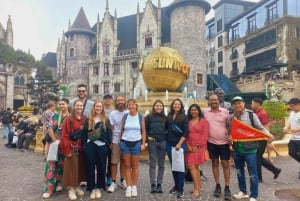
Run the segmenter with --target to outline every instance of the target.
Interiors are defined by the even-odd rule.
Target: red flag
[[[254,128],[245,123],[234,118],[232,121],[232,123],[231,136],[233,141],[250,141],[263,140],[267,140],[268,138],[267,134],[266,134],[260,130]]]

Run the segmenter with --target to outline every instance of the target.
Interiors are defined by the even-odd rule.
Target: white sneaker
[[[74,189],[76,190],[75,191],[77,195],[82,196],[84,195],[84,191],[82,190],[78,187]]]
[[[62,191],[63,190],[62,186],[57,186],[56,188],[56,192]]]
[[[117,186],[113,181],[112,184],[108,187],[107,191],[111,193],[113,193],[117,187]]]
[[[119,183],[119,186],[123,189],[125,190],[127,187],[126,180],[124,179],[123,181]]]
[[[77,198],[75,191],[72,189],[73,190],[69,190],[68,195],[69,199],[72,200],[76,200]]]
[[[92,200],[96,198],[96,190],[94,188],[91,192],[90,196],[90,200],[91,198]]]
[[[252,198],[252,196],[249,201],[257,201],[256,198]]]
[[[236,199],[242,199],[249,198],[249,195],[245,194],[241,191],[237,194],[235,194],[232,196]]]
[[[130,198],[132,195],[132,190],[131,186],[128,186],[125,193],[125,197]]]
[[[137,197],[137,187],[136,186],[132,186],[131,193],[132,198],[133,197]]]
[[[46,199],[50,197],[51,196],[50,193],[43,193],[42,198]]]
[[[96,189],[95,191],[96,195],[95,193],[97,199],[101,198],[102,196],[100,189]]]

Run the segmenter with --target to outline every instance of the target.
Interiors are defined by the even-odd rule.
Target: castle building
[[[237,0],[222,0],[212,7],[215,11],[215,17],[206,23],[206,48],[208,76],[212,81],[207,90],[212,90],[216,87],[222,87],[226,93],[230,94],[230,87],[227,87],[225,76],[235,83],[239,90],[243,92],[253,93],[254,92],[265,93],[266,83],[270,80],[274,81],[285,91],[283,99],[288,100],[292,97],[300,97],[300,91],[295,89],[300,86],[300,77],[296,74],[300,72],[300,0],[262,0],[256,3]]]
[[[161,7],[161,2],[158,0],[155,6],[151,0],[146,0],[145,6],[142,13],[138,3],[136,13],[128,16],[120,17],[117,16],[117,9],[112,16],[109,10],[109,2],[106,0],[106,9],[102,20],[100,22],[99,15],[94,26],[90,26],[82,7],[73,23],[69,23],[69,26],[66,32],[63,31],[61,39],[59,39],[57,49],[57,72],[58,78],[63,84],[78,83],[86,83],[89,87],[89,95],[93,98],[101,98],[106,94],[118,95],[121,94],[132,98],[134,94],[138,97],[142,97],[148,91],[139,69],[142,61],[152,50],[162,46],[174,48],[181,54],[190,68],[190,75],[184,84],[187,88],[189,93],[195,91],[199,99],[204,98],[206,94],[205,37],[205,15],[210,11],[210,4],[203,0],[176,0],[167,7]]]

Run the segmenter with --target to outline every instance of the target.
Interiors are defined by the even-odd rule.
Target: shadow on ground
[[[300,201],[300,189],[281,189],[283,190],[279,190],[275,191],[275,195],[282,201]]]

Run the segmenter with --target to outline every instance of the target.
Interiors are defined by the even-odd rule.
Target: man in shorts
[[[211,94],[209,97],[209,102],[210,108],[206,108],[204,111],[204,118],[209,122],[209,126],[208,150],[210,158],[212,161],[212,169],[216,185],[215,189],[213,193],[214,196],[219,198],[221,195],[221,189],[219,173],[219,162],[221,159],[221,165],[222,165],[225,183],[224,194],[224,200],[231,200],[231,192],[229,187],[230,177],[230,168],[229,166],[230,152],[228,140],[228,121],[230,117],[228,110],[220,107],[220,100],[218,94]]]
[[[121,156],[120,145],[120,136],[121,124],[124,114],[127,113],[125,101],[125,98],[122,96],[117,96],[115,102],[115,110],[111,112],[109,117],[112,128],[112,133],[111,156],[111,174],[112,182],[110,186],[108,187],[107,191],[111,193],[113,193],[117,187],[116,180],[117,174],[118,164],[120,161]],[[126,189],[127,186],[124,177],[125,177],[124,170],[124,165],[121,160],[120,167],[120,184],[119,184],[121,188]]]

